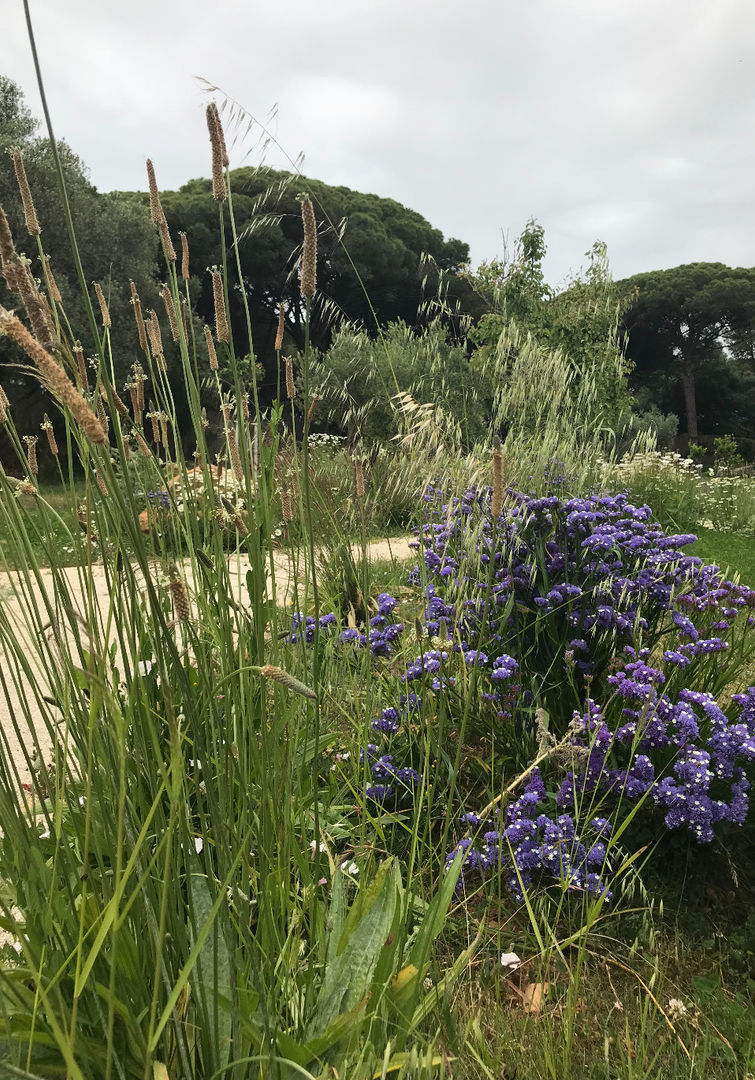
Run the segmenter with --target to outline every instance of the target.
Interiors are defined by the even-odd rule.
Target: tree
[[[702,378],[715,393],[715,382],[736,380],[736,357],[726,352],[727,343],[739,342],[741,358],[749,347],[746,343],[755,307],[755,270],[729,267],[721,263],[693,263],[667,270],[641,274],[621,283],[632,300],[624,321],[627,336],[627,354],[636,366],[635,378],[646,385],[654,383],[661,390],[674,382],[681,390],[688,437],[692,440],[699,438],[698,389]],[[706,403],[706,420],[712,414],[709,399]]]
[[[256,356],[266,365],[268,395],[275,382],[273,345],[279,304],[285,304],[287,343],[300,351],[304,343],[304,308],[300,296],[297,270],[301,247],[300,193],[305,189],[314,202],[318,226],[318,291],[314,302],[311,338],[315,347],[325,351],[338,327],[348,323],[374,333],[377,326],[400,320],[415,326],[423,299],[437,285],[439,275],[447,275],[451,300],[470,293],[468,287],[457,275],[468,259],[468,246],[457,240],[447,240],[419,214],[392,200],[265,168],[240,168],[231,173],[235,221],[240,237],[239,252],[243,282],[238,279],[227,215],[226,236],[232,326],[245,341],[242,289],[250,306]],[[212,318],[212,290],[208,268],[222,262],[217,204],[212,200],[210,179],[194,179],[175,192],[162,192],[162,201],[171,231],[187,232],[193,274],[198,276],[196,310],[206,321]]]

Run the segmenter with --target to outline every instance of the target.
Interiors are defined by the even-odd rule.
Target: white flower
[[[322,853],[327,852],[327,847],[324,842],[320,842],[319,846],[314,839],[310,842],[309,846],[312,856],[314,856],[316,850]]]
[[[352,861],[344,864],[341,868],[342,872],[349,875],[353,876],[357,876],[359,872],[359,868],[355,862]]]
[[[668,1001],[667,1010],[668,1017],[671,1022],[679,1021],[687,1015],[688,1011],[686,1006],[680,999],[672,998]]]
[[[144,660],[137,663],[137,670],[140,675],[145,676],[150,673],[154,666],[154,660]]]
[[[195,837],[194,842],[195,849],[197,854],[200,854],[203,850],[203,837]]]
[[[501,965],[507,973],[512,973],[518,969],[521,965],[521,958],[514,952],[504,952],[501,956]]]
[[[20,941],[17,940],[12,943],[12,947],[17,954],[21,954],[22,950],[22,946]]]

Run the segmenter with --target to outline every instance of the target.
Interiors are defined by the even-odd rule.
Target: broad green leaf
[[[232,1038],[232,1012],[233,994],[231,976],[232,964],[229,950],[217,913],[198,956],[190,984],[202,1003],[204,1018],[212,1025],[214,1037],[214,1069],[226,1068],[230,1057]],[[209,920],[212,907],[212,899],[207,876],[193,872],[190,876],[190,897],[194,926],[201,927]],[[205,1041],[210,1033],[205,1031]]]

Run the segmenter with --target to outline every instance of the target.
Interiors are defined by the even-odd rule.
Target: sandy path
[[[28,782],[30,773],[21,742],[29,746],[28,725],[22,702],[26,701],[44,760],[49,760],[52,741],[36,706],[35,695],[46,693],[49,685],[47,673],[35,666],[32,672],[17,672],[0,646],[0,662],[4,677],[0,686],[0,730],[16,765],[22,782]],[[31,593],[35,606],[43,612],[38,626],[30,626],[26,616],[30,599],[22,600],[17,593],[21,577],[15,572],[0,572],[0,602],[18,634],[27,640],[49,622],[45,606],[46,601],[55,607],[56,599],[52,576],[49,570],[41,570],[40,575],[41,583],[35,583]],[[101,612],[107,611],[109,595],[104,567],[95,565],[87,582],[81,581],[79,568],[71,567],[63,571],[72,602],[78,610],[83,611],[84,588],[91,588],[94,599]],[[294,584],[292,564],[288,552],[277,550],[274,554],[276,597],[279,604],[286,605],[292,597]],[[375,542],[369,545],[370,560],[404,561],[416,557],[407,537]],[[249,566],[249,561],[232,559],[229,567],[232,580],[243,582]],[[29,649],[30,663],[34,653]]]

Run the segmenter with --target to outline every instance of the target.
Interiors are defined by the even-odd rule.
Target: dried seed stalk
[[[20,150],[13,150],[12,158],[23,208],[25,221],[28,232],[32,235],[39,235],[41,231],[37,217],[31,192],[26,174],[22,156]]]
[[[106,330],[111,327],[111,320],[107,304],[101,287],[99,283],[95,282],[94,287],[100,309],[103,326]]]
[[[175,342],[180,342],[180,336],[178,322],[172,295],[166,284],[162,289],[161,294],[170,326],[172,337]]]
[[[58,456],[59,450],[55,437],[53,426],[47,414],[45,412],[41,428],[45,433],[50,451],[54,456]]]
[[[308,198],[302,201],[303,242],[301,270],[301,281],[300,285],[301,293],[305,298],[312,298],[316,290],[317,231],[312,201]]]
[[[500,449],[496,449],[493,453],[493,488],[491,502],[491,515],[495,520],[499,517],[502,511],[503,501],[503,472],[502,467],[503,459],[503,455]]]
[[[62,304],[62,297],[59,290],[51,267],[49,254],[43,255],[44,270],[51,298],[54,303]]]
[[[190,276],[189,269],[189,253],[187,235],[184,231],[178,233],[181,243],[182,254],[181,267],[181,275],[183,280],[188,281]]]
[[[212,155],[212,184],[213,198],[217,201],[222,201],[226,199],[227,193],[224,171],[224,141],[219,115],[217,109],[213,104],[209,104],[206,110],[206,115],[208,130],[210,136]]]
[[[210,329],[206,324],[204,327],[204,331],[209,357],[209,365],[211,370],[216,371],[218,370],[218,361],[216,352]]]
[[[225,306],[223,288],[223,283],[220,271],[213,267],[212,274],[215,315],[216,337],[219,342],[230,342],[230,337]]]
[[[276,352],[280,352],[283,345],[285,326],[285,307],[281,302],[278,309],[278,322],[275,343],[275,348]]]
[[[140,348],[146,352],[148,348],[148,344],[145,325],[141,306],[141,302],[136,289],[135,283],[130,280],[131,296],[131,302],[134,312],[138,335]]]
[[[34,476],[37,476],[39,471],[37,457],[36,445],[38,440],[37,436],[25,435],[22,439],[26,445],[26,451],[29,473]]]
[[[85,435],[93,443],[102,443],[106,441],[106,434],[102,425],[78,392],[59,363],[42,346],[31,334],[15,315],[0,308],[0,334],[6,335],[18,344],[36,365],[40,373],[50,388],[77,421]]]

